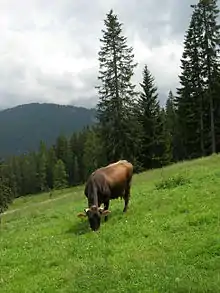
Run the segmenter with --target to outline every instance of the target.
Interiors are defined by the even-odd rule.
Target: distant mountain
[[[0,157],[5,157],[9,155],[15,154],[15,155],[30,151],[37,150],[39,146],[40,140],[43,140],[48,146],[53,144],[58,136],[61,134],[70,135],[74,132],[81,130],[85,126],[94,124],[95,120],[95,109],[87,109],[82,107],[68,106],[44,103],[45,104],[35,103],[31,103],[0,111]]]

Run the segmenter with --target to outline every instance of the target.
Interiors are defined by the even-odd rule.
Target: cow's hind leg
[[[128,205],[130,198],[130,188],[131,186],[130,181],[129,181],[125,189],[124,198],[125,205],[124,206],[123,212],[126,212],[128,207]]]

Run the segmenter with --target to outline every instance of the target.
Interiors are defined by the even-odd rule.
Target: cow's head
[[[109,210],[104,210],[103,208],[95,206],[91,206],[93,207],[87,208],[84,211],[84,213],[80,213],[79,212],[78,217],[88,217],[88,219],[90,226],[93,231],[97,231],[99,229],[101,221],[101,217],[103,216],[107,216],[110,212]]]

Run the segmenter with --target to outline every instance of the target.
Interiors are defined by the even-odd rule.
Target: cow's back
[[[120,160],[120,161],[108,165],[108,166],[100,168],[95,172],[101,173],[104,175],[106,180],[110,186],[110,187],[114,187],[124,185],[126,184],[129,179],[130,181],[133,174],[133,165],[129,162],[125,160]]]
[[[129,186],[133,175],[133,165],[129,162],[125,160],[121,160],[119,161],[100,168],[93,172],[89,177],[86,183],[84,192],[88,200],[89,205],[94,204],[94,198],[97,194],[99,204],[106,201],[106,200],[122,197]]]

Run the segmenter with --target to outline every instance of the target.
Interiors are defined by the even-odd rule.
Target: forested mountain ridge
[[[11,155],[18,155],[27,152],[36,150],[39,148],[39,144],[41,140],[45,142],[45,144],[49,146],[54,143],[59,135],[61,134],[69,136],[74,132],[81,130],[88,125],[92,125],[95,121],[95,109],[87,109],[82,107],[68,106],[46,103],[31,103],[27,104],[21,105],[8,109],[0,111],[0,157],[3,157]]]
[[[46,191],[84,183],[90,174],[99,167],[121,159],[129,160],[134,166],[134,173],[166,166],[175,162],[193,159],[206,156],[220,152],[220,58],[219,51],[220,27],[218,23],[219,13],[217,6],[217,0],[199,0],[196,5],[190,5],[193,10],[189,26],[184,37],[178,88],[170,89],[165,105],[161,106],[157,83],[147,63],[143,66],[142,79],[139,83],[140,91],[136,89],[137,84],[130,79],[134,74],[134,68],[138,65],[134,61],[133,48],[128,45],[122,31],[122,24],[112,9],[107,13],[104,25],[103,36],[98,54],[99,66],[98,77],[99,81],[96,110],[97,124],[93,127],[88,127],[76,133],[71,125],[71,133],[68,138],[65,132],[55,138],[55,143],[50,148],[46,147],[48,135],[46,140],[41,134],[42,143],[38,144],[36,152],[9,158],[0,163],[0,187],[3,191],[0,195],[0,206],[5,210],[10,199],[10,189],[12,194],[12,198]],[[61,127],[63,115],[57,115],[50,128],[54,131],[57,124]],[[37,120],[41,120],[41,124],[49,123],[48,110],[42,118],[41,113],[37,114]],[[32,125],[29,130],[29,138],[36,136],[35,132],[38,126]],[[9,146],[16,145],[15,137],[11,135],[13,139]],[[71,116],[69,125],[74,121]],[[88,121],[83,123],[89,126]],[[5,134],[9,133],[6,127]],[[14,124],[15,130],[18,125]],[[173,90],[177,91],[173,95]]]

